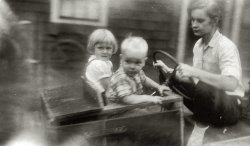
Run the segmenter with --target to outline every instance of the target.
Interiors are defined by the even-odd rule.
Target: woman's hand
[[[185,64],[180,64],[177,68],[177,72],[176,76],[180,75],[182,82],[184,78],[192,79],[195,83],[195,85],[198,81],[198,80],[210,85],[218,89],[221,89],[225,91],[235,91],[236,87],[237,89],[238,80],[234,77],[217,74],[212,73],[193,67],[190,66]]]
[[[192,77],[196,77],[196,68],[193,67],[186,64],[182,64],[182,62],[176,69],[176,70],[178,74],[178,76],[179,74],[181,78],[185,78],[188,77],[188,78]]]
[[[157,60],[155,64],[154,62],[153,65],[154,67],[158,67],[162,68],[164,72],[168,73],[169,71],[170,73],[174,70],[173,69],[169,67],[164,63],[160,60]]]

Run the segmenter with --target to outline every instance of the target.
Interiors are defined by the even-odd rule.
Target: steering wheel
[[[158,60],[162,60],[164,56],[164,61],[165,59],[170,60],[168,62],[163,62],[169,65],[171,63],[172,68],[174,69],[172,73],[165,73],[162,68],[158,67],[159,73],[159,80],[160,84],[164,84],[168,86],[176,93],[180,95],[185,98],[190,99],[191,99],[190,97],[192,90],[191,92],[183,82],[183,84],[178,81],[175,77],[176,73],[176,68],[179,64],[177,60],[172,56],[168,53],[164,51],[160,50],[158,50],[153,53],[153,60],[155,64],[157,61]],[[159,55],[162,55],[161,59],[158,58]]]
[[[158,61],[156,60],[160,60],[156,57],[159,55],[163,55],[164,59],[164,60],[167,59],[171,61],[173,65],[172,65],[174,69],[175,71],[175,69],[179,64],[175,58],[166,52],[161,50],[158,50],[154,52],[153,55],[153,60],[155,64]],[[166,80],[167,82],[168,80],[171,76],[173,74],[169,73],[165,73],[162,68],[158,67],[159,73],[159,80],[160,84],[166,84]],[[162,62],[166,63],[166,61],[164,61]],[[169,66],[169,61],[167,62],[168,64]],[[162,57],[161,60],[163,59]]]

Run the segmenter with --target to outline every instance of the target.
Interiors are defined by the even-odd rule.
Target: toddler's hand
[[[167,66],[160,60],[156,60],[156,63],[153,62],[153,66],[158,67],[162,67]]]
[[[152,102],[156,104],[161,104],[163,99],[165,98],[158,96],[151,96],[150,100],[149,98],[150,102]]]
[[[163,69],[166,73],[168,72],[172,72],[172,70],[174,70],[169,67],[164,63],[162,62],[164,61],[158,60],[157,60],[155,64],[153,61],[153,66],[155,67],[159,67]]]
[[[161,96],[163,96],[164,91],[170,91],[170,88],[164,85],[160,85],[158,88],[158,90]]]

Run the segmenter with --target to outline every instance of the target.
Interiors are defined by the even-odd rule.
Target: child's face
[[[142,53],[131,51],[126,51],[122,54],[121,55],[121,66],[122,66],[124,71],[127,75],[132,77],[141,71],[145,64],[145,62],[147,58],[145,54],[146,53]]]
[[[205,10],[206,9],[196,9],[192,11],[191,14],[192,21],[191,22],[194,35],[202,37],[202,36],[209,35],[212,30],[214,26],[214,24],[210,18]]]
[[[94,55],[95,55],[97,59],[103,60],[105,61],[110,60],[111,57],[113,53],[113,48],[111,44],[105,43],[97,43],[94,47]]]

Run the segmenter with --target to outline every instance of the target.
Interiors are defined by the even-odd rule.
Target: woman
[[[191,2],[188,9],[189,14],[191,18],[191,22],[193,33],[200,38],[195,44],[193,50],[193,67],[186,64],[180,64],[176,69],[176,73],[174,81],[192,88],[194,91],[190,100],[184,98],[184,103],[194,114],[195,119],[204,123],[208,124],[223,125],[234,124],[239,120],[241,112],[241,100],[244,96],[244,88],[242,82],[242,74],[240,58],[236,45],[230,40],[219,32],[218,24],[221,16],[221,9],[216,1],[208,0],[197,0]],[[172,72],[172,69],[168,67],[161,61],[157,61],[155,65],[160,67],[167,72]]]

